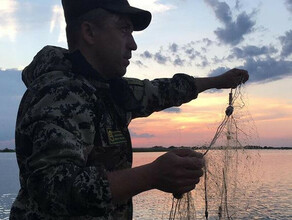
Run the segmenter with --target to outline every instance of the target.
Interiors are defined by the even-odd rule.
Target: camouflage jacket
[[[108,81],[102,80],[96,71],[92,69],[80,52],[69,54],[67,50],[46,45],[35,57],[31,64],[24,69],[22,77],[27,89],[22,99],[19,109],[16,127],[16,149],[17,159],[20,171],[20,184],[21,188],[11,210],[10,219],[14,220],[37,219],[51,220],[80,219],[132,219],[132,200],[119,204],[113,204],[106,172],[130,168],[132,161],[132,149],[130,137],[127,127],[131,120],[137,117],[146,117],[155,111],[159,111],[172,106],[178,106],[197,97],[197,93],[194,84],[194,78],[183,74],[177,74],[171,79],[142,80],[126,78]]]

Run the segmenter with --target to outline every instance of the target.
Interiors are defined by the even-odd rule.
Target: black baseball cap
[[[63,6],[66,23],[69,24],[74,21],[75,21],[81,16],[90,11],[95,9],[100,8],[107,10],[113,13],[122,14],[128,15],[132,22],[133,23],[134,31],[139,31],[143,30],[149,26],[152,17],[150,12],[145,10],[140,9],[130,6],[127,0],[62,0],[62,4]]]

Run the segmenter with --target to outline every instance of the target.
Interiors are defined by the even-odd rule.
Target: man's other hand
[[[202,154],[194,151],[190,149],[178,149],[169,152],[163,155],[158,158],[151,164],[152,168],[152,187],[163,191],[172,193],[176,195],[180,195],[187,192],[193,190],[200,180],[200,177],[204,174],[202,169],[205,163]]]

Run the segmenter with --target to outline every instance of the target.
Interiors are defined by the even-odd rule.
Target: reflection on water
[[[269,151],[254,151],[248,150],[245,154],[241,155],[239,159],[240,163],[238,169],[245,172],[247,174],[237,177],[238,181],[237,186],[236,198],[231,199],[234,212],[233,219],[258,219],[265,220],[272,219],[276,220],[281,219],[285,220],[292,219],[292,175],[291,171],[292,159],[292,151],[271,150]],[[167,219],[171,208],[172,196],[168,194],[156,190],[152,190],[134,197],[134,220],[143,219],[147,220],[154,219]],[[195,205],[196,219],[204,219],[204,194],[203,185],[201,182],[192,193],[195,200]],[[134,153],[134,167],[154,160],[162,153]],[[218,209],[212,209],[208,212],[212,214],[209,219],[218,219]],[[220,152],[212,151],[213,158]]]
[[[252,157],[257,161],[251,160],[247,163],[243,162],[240,164],[248,164],[247,175],[240,178],[241,184],[240,186],[244,188],[233,201],[238,209],[237,215],[232,219],[243,219],[248,220],[252,219],[267,220],[271,219],[276,220],[285,220],[292,219],[292,175],[291,171],[292,159],[292,151],[286,150],[263,150],[259,151],[248,151],[249,155],[261,155]],[[18,170],[14,153],[0,153],[0,219],[9,219],[9,211],[12,203],[15,198],[19,188],[18,175]],[[156,190],[152,190],[139,194],[133,198],[134,204],[134,220],[168,219],[172,201],[172,195]],[[202,219],[204,211],[203,194],[203,187],[200,183],[192,194],[195,199],[197,219]],[[163,153],[134,153],[134,166],[138,166],[150,162],[154,160]],[[216,213],[218,210],[210,210],[210,211]],[[209,218],[210,220],[217,218]],[[214,151],[209,152],[214,154]]]

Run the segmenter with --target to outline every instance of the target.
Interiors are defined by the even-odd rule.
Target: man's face
[[[94,47],[94,54],[98,68],[103,77],[110,79],[125,76],[127,66],[131,63],[129,61],[132,56],[132,51],[137,49],[137,46],[132,35],[133,30],[133,26],[131,20],[126,16],[114,16],[107,19],[104,27],[98,27],[98,32],[96,36],[96,41]]]

